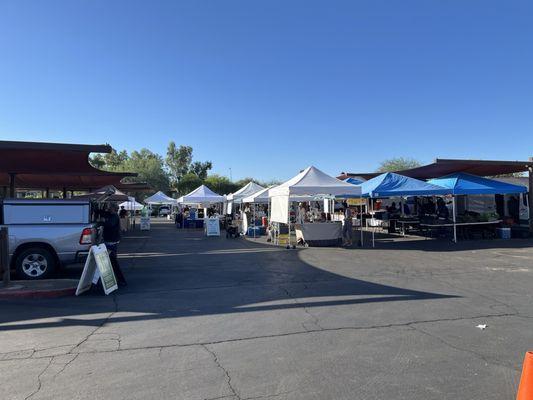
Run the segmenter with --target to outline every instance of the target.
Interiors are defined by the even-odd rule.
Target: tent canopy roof
[[[256,192],[249,196],[242,199],[243,204],[244,203],[268,203],[269,199],[268,192],[272,187],[268,187],[270,188],[264,188]]]
[[[278,196],[311,196],[324,195],[340,197],[355,197],[361,195],[361,187],[340,180],[325,173],[311,165],[294,177],[285,182],[280,185],[269,190],[269,197]]]
[[[363,184],[361,183],[365,182],[365,181],[361,179],[357,179],[353,177],[349,177],[345,179],[343,179],[343,181],[351,184],[358,185]]]
[[[524,193],[528,190],[525,186],[515,185],[508,183],[460,172],[448,175],[440,178],[432,179],[428,182],[430,183],[447,188],[451,194],[460,195],[465,194],[503,194]]]
[[[72,197],[78,199],[87,199],[96,200],[105,196],[105,200],[115,202],[122,201],[126,201],[130,198],[126,194],[122,192],[117,189],[112,185],[108,185],[90,193]]]
[[[188,194],[183,196],[178,199],[178,203],[187,204],[199,204],[220,203],[224,201],[224,197],[212,191],[211,189],[204,185],[202,185],[197,188]]]
[[[144,205],[140,203],[138,203],[134,198],[132,201],[131,197],[129,200],[120,204],[119,203],[119,207],[124,207],[126,210],[130,211],[134,210],[136,211],[140,210],[144,208]]]
[[[422,196],[441,195],[450,193],[450,190],[440,186],[390,172],[387,172],[362,183],[361,185],[363,197],[373,197],[371,198],[382,197],[407,196]]]
[[[257,192],[260,190],[266,189],[264,187],[252,181],[249,182],[249,183],[244,186],[234,193],[228,195],[226,198],[229,201],[240,202],[240,200]]]
[[[174,199],[168,196],[159,190],[158,192],[147,198],[144,201],[145,204],[174,204],[176,203],[176,199]]]

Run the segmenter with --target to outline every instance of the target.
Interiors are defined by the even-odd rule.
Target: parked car
[[[10,265],[20,279],[40,279],[49,278],[60,268],[65,265],[84,261],[91,246],[99,241],[99,231],[96,223],[91,222],[91,205],[89,201],[71,200],[35,200],[7,199],[0,202],[0,226],[8,226]]]
[[[161,206],[159,209],[159,216],[161,217],[165,217],[171,213],[171,211],[169,207],[165,206]]]

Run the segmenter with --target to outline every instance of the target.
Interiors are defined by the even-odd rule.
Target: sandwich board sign
[[[140,230],[143,231],[150,230],[150,217],[143,217],[143,215],[140,219]]]
[[[208,218],[204,220],[206,225],[205,227],[207,236],[220,236],[220,225],[219,218]]]
[[[117,282],[113,270],[107,249],[104,243],[100,245],[91,247],[76,291],[76,295],[83,293],[91,288],[92,283],[97,283],[99,278],[101,280],[104,292],[107,295],[118,288]]]

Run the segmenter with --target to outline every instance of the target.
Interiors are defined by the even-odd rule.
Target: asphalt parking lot
[[[48,300],[0,300],[0,399],[425,399],[514,399],[524,353],[533,347],[533,240],[466,242],[454,245],[445,241],[406,240],[381,242],[375,249],[314,248],[287,250],[249,239],[205,238],[200,231],[177,231],[171,223],[153,222],[151,232],[133,233],[123,240],[120,258],[130,285],[107,297],[96,294]],[[71,276],[80,276],[79,266],[68,269]]]

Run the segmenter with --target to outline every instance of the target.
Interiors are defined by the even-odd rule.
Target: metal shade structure
[[[89,153],[110,153],[113,149],[108,145],[92,145],[6,141],[0,141],[0,186],[9,187],[10,195],[14,196],[16,188],[33,189],[92,190],[108,185],[118,186],[123,178],[138,176],[134,173],[117,173],[98,170],[89,163]]]
[[[394,171],[393,172],[406,176],[422,180],[426,180],[441,177],[458,172],[463,172],[478,176],[492,176],[508,174],[520,172],[527,172],[533,165],[533,160],[478,160],[456,159],[441,159],[437,158],[433,163],[414,168],[402,170]],[[369,179],[373,178],[381,174],[381,172],[362,173],[344,172],[338,178],[343,179],[350,177]]]

